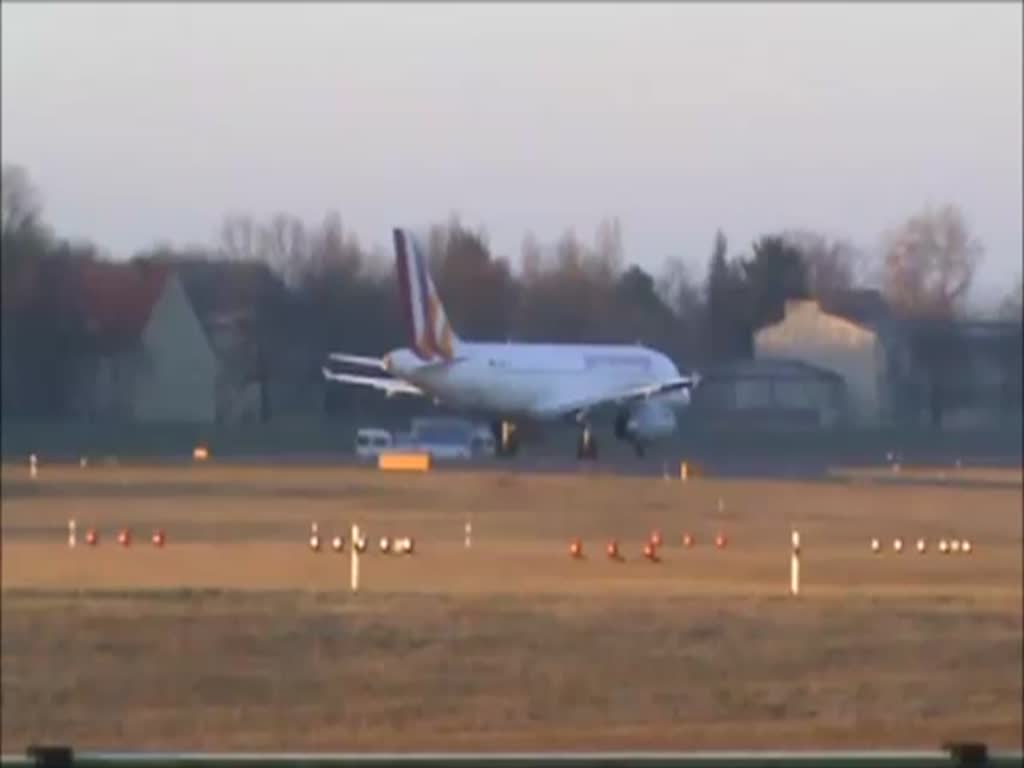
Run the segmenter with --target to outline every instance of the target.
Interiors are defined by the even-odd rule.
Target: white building
[[[833,372],[843,379],[846,394],[845,417],[854,426],[876,426],[887,421],[891,408],[890,383],[898,363],[876,330],[841,316],[826,313],[815,300],[792,300],[786,302],[784,318],[779,322],[761,329],[754,334],[754,357],[763,360],[798,360],[818,368]]]

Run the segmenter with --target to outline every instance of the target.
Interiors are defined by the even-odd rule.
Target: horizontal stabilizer
[[[400,394],[421,396],[425,393],[417,387],[404,381],[396,379],[374,377],[349,374],[335,373],[323,367],[322,372],[326,380],[341,383],[372,387],[384,392],[388,397]]]
[[[380,358],[338,353],[330,353],[328,357],[333,361],[355,365],[375,368],[381,370],[386,370],[386,366],[384,360]]]

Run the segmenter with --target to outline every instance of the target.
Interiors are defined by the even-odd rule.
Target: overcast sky
[[[333,208],[365,243],[387,246],[393,224],[422,228],[456,210],[467,223],[487,229],[496,253],[517,258],[527,230],[547,241],[570,226],[589,239],[603,216],[619,216],[629,259],[656,270],[668,255],[683,256],[702,277],[716,228],[722,227],[737,252],[760,234],[792,227],[811,228],[873,248],[883,231],[930,203],[958,203],[988,250],[977,288],[1000,296],[1022,270],[1022,3],[852,4],[450,4],[67,4],[2,4],[2,162],[24,164],[43,194],[47,218],[64,235],[88,238],[120,257],[159,241],[213,243],[224,214],[236,211],[264,216],[280,209],[317,222]]]

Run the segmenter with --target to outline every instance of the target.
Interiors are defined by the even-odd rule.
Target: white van
[[[393,441],[391,433],[387,430],[375,428],[362,428],[357,431],[355,443],[356,455],[365,458],[375,458],[392,447]]]

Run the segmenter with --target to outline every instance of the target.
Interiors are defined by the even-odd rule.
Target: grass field
[[[1022,531],[1020,471],[972,470],[1005,486],[887,486],[860,472],[850,484],[700,479],[686,483],[645,478],[438,472],[430,475],[385,475],[358,469],[227,467],[213,465],[175,468],[46,467],[35,482],[22,466],[3,468],[2,736],[5,752],[45,739],[104,749],[480,749],[852,747],[935,747],[947,739],[982,739],[996,746],[1020,748],[1022,723]],[[306,542],[314,519],[325,539],[357,522],[370,535],[415,536],[415,556],[364,555],[361,593],[348,592],[349,556],[310,552]],[[801,597],[788,597],[789,536],[795,525],[803,538]],[[934,548],[939,537],[970,538],[971,555],[939,555]],[[665,539],[657,565],[639,557],[642,544],[655,527]],[[127,550],[114,541],[120,527],[131,526],[137,541]],[[577,562],[567,556],[568,542],[579,535],[587,557]],[[626,561],[609,562],[602,549],[614,536]],[[167,531],[167,547],[156,551],[147,539],[156,526]],[[67,518],[77,520],[80,546],[67,550]],[[98,548],[80,543],[88,526],[101,532]],[[472,522],[473,548],[462,545],[466,521]],[[697,537],[696,548],[680,546],[684,530]],[[721,551],[710,544],[719,531],[730,541]],[[873,536],[887,545],[879,556],[868,549]],[[918,536],[929,542],[927,555],[912,551]],[[895,535],[907,543],[900,556],[890,550]]]

